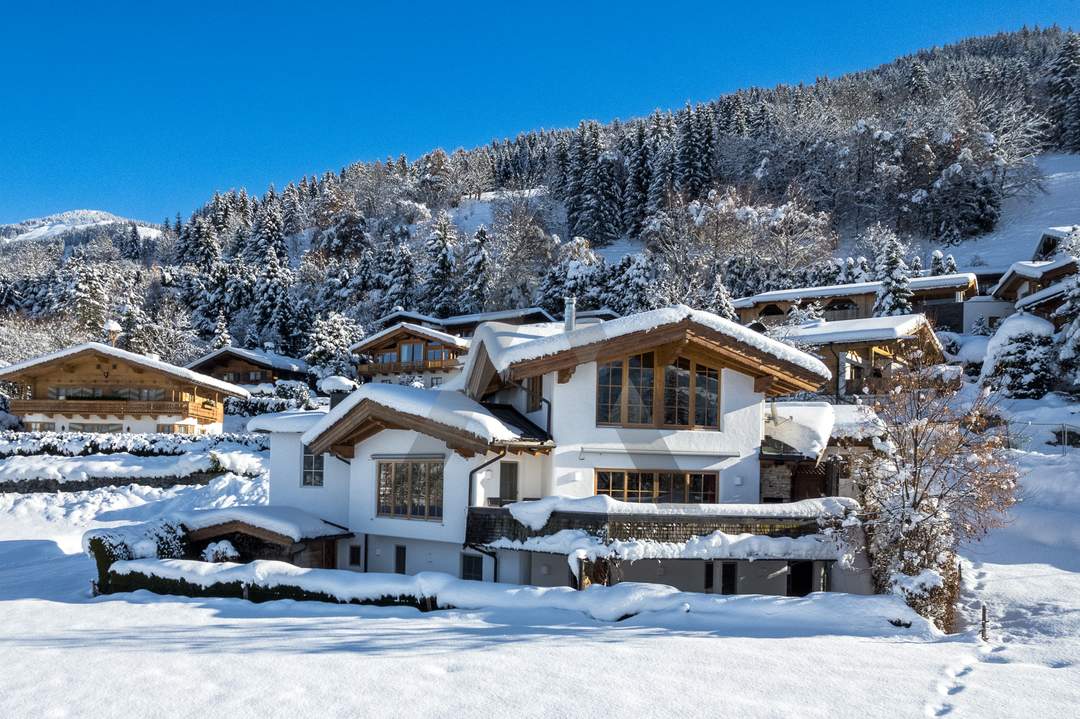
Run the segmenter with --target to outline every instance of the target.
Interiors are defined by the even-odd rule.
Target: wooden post
[[[981,629],[980,633],[982,641],[988,641],[987,625],[988,623],[988,613],[986,604],[984,603],[981,609]]]

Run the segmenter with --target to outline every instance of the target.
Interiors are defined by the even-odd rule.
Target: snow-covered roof
[[[794,449],[805,457],[817,459],[824,451],[832,434],[835,418],[833,405],[826,402],[803,402],[788,401],[773,403],[767,410],[765,417],[765,436],[776,440]]]
[[[248,432],[268,432],[303,433],[327,415],[327,408],[319,408],[314,410],[292,409],[279,412],[256,415],[247,422],[246,428]]]
[[[327,522],[316,516],[295,507],[278,505],[268,506],[260,505],[216,509],[196,510],[180,513],[177,518],[188,530],[204,529],[231,522],[239,522],[287,537],[297,542],[303,539],[340,535],[347,533],[344,528]]]
[[[187,368],[195,368],[224,354],[228,354],[242,358],[256,364],[281,370],[297,372],[306,372],[308,368],[307,364],[302,360],[281,355],[270,351],[229,346],[225,346],[200,357],[186,365]]]
[[[683,304],[639,313],[564,332],[549,326],[531,326],[537,333],[546,335],[527,340],[519,335],[503,333],[498,351],[487,345],[487,335],[484,336],[485,348],[496,370],[501,371],[513,364],[583,347],[637,332],[647,332],[687,320],[699,324],[763,353],[801,368],[826,380],[831,379],[831,372],[820,360],[801,350],[708,312],[693,309]],[[479,333],[474,339],[480,341]]]
[[[1076,270],[1076,259],[1071,257],[1062,257],[1054,260],[1034,261],[1021,261],[1013,263],[989,292],[990,295],[996,295],[1016,276],[1037,280],[1054,271],[1064,269],[1068,271],[1071,265],[1072,272]]]
[[[800,326],[783,328],[784,340],[808,346],[836,343],[846,343],[884,341],[892,341],[916,337],[923,328],[930,330],[930,325],[923,314],[909,314],[885,317],[877,317],[832,321],[821,320],[804,324]]]
[[[189,382],[213,388],[225,393],[243,397],[249,397],[248,391],[239,386],[181,367],[143,355],[131,352],[98,342],[87,342],[16,363],[0,369],[0,377],[13,375],[36,366],[49,363],[84,352],[92,351],[168,374]]]
[[[832,438],[862,440],[883,435],[886,429],[885,424],[871,408],[865,405],[855,405],[839,404],[833,406],[834,422],[833,420]]]
[[[605,495],[595,495],[587,497],[575,498],[559,496],[551,496],[536,500],[521,501],[506,505],[512,516],[520,523],[538,532],[548,521],[552,512],[565,512],[603,514],[640,514],[674,516],[706,516],[799,519],[811,520],[820,517],[841,517],[860,508],[857,500],[840,497],[829,497],[786,503],[765,504],[757,503],[683,504],[622,502]]]
[[[1065,294],[1068,289],[1071,278],[1067,278],[1020,299],[1015,303],[1015,307],[1019,310],[1038,305],[1046,301]]]
[[[396,384],[370,383],[363,385],[326,414],[323,418],[303,434],[302,441],[306,444],[311,444],[320,436],[348,414],[363,401],[368,401],[407,415],[429,420],[475,436],[486,442],[510,442],[521,438],[513,428],[505,424],[479,403],[459,392],[437,388],[428,389]]]
[[[1074,231],[1078,229],[1078,225],[1066,226],[1048,227],[1043,232],[1043,236],[1048,235],[1059,239],[1063,239],[1068,236]]]
[[[438,318],[420,313],[406,310],[395,310],[377,319],[374,323],[380,325],[400,317],[447,327],[490,321],[497,321],[522,317],[532,315],[539,315],[550,321],[555,320],[545,309],[538,307],[522,308],[456,315],[445,318]]]
[[[437,329],[408,322],[399,322],[365,338],[350,346],[350,351],[359,352],[365,348],[372,346],[389,336],[400,330],[415,334],[453,346],[467,350],[470,344],[468,339],[455,336]]]
[[[734,300],[732,305],[737,309],[746,309],[760,303],[818,298],[871,294],[876,294],[882,283],[874,281],[836,285],[776,290]],[[971,272],[945,275],[915,277],[909,278],[909,288],[913,291],[954,288],[963,289],[973,286],[977,287],[977,276]]]
[[[358,387],[358,383],[347,377],[336,375],[325,377],[318,381],[317,387],[320,392],[327,393],[351,392]]]

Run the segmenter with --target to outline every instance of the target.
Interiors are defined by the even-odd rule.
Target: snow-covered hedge
[[[282,412],[291,409],[313,409],[316,405],[311,396],[310,388],[302,382],[291,380],[278,380],[272,385],[260,385],[248,398],[234,397],[226,397],[224,409],[226,414],[241,416],[252,416],[269,413]]]
[[[593,585],[581,591],[566,587],[540,587],[462,580],[447,574],[428,572],[412,575],[361,573],[344,570],[302,568],[283,562],[260,560],[247,564],[215,563],[173,559],[161,560],[118,561],[109,572],[109,591],[132,591],[145,588],[158,593],[197,596],[242,597],[258,602],[280,599],[309,600],[358,604],[402,604],[428,610],[441,608],[534,610],[547,609],[578,611],[598,621],[617,621],[647,612],[672,612],[723,615],[726,620],[743,621],[750,626],[777,621],[782,612],[791,620],[820,632],[867,635],[937,636],[938,632],[895,596],[861,596],[839,593],[819,593],[803,598],[689,593],[665,585],[627,582],[611,586]]]
[[[269,438],[266,434],[233,433],[192,436],[180,434],[147,433],[143,434],[119,433],[36,432],[0,432],[0,458],[15,456],[50,455],[72,457],[102,454],[126,453],[140,457],[163,456],[175,456],[187,453],[210,450],[222,445],[236,445],[256,451],[269,450]]]
[[[113,528],[91,530],[85,533],[82,539],[83,550],[95,561],[97,567],[99,591],[107,593],[111,591],[109,569],[118,561],[146,558],[179,558],[184,556],[186,549],[186,540],[179,522],[171,519],[159,519],[154,521]]]

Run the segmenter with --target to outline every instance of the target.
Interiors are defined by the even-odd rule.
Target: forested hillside
[[[1033,157],[1046,150],[1080,151],[1080,38],[1054,27],[976,38],[902,58],[882,67],[809,84],[743,89],[709,102],[608,124],[585,120],[575,129],[534,131],[478,148],[359,163],[253,195],[242,189],[218,193],[189,216],[167,221],[159,237],[137,232],[97,234],[77,243],[48,240],[12,243],[2,248],[0,287],[2,359],[12,360],[97,335],[107,318],[121,321],[125,347],[182,362],[211,344],[272,345],[283,353],[302,356],[314,347],[346,343],[395,305],[439,315],[536,304],[558,311],[565,293],[575,294],[584,308],[604,305],[623,313],[678,302],[719,310],[727,297],[808,283],[852,282],[874,276],[877,253],[915,238],[946,249],[995,227],[1003,199],[1039,190]],[[605,262],[595,250],[613,245],[633,250]],[[851,239],[855,257],[837,259],[840,238]]]

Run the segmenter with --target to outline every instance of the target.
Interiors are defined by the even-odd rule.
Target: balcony
[[[358,372],[362,375],[403,374],[416,374],[435,371],[446,371],[457,369],[459,365],[456,358],[428,360],[409,362],[378,362],[362,364],[358,367]]]
[[[220,421],[222,406],[200,400],[191,402],[167,401],[82,400],[28,400],[12,399],[10,403],[10,412],[15,415],[22,416],[33,414],[91,417],[124,416],[139,417],[143,416],[156,417],[167,416],[192,417],[205,422]]]

